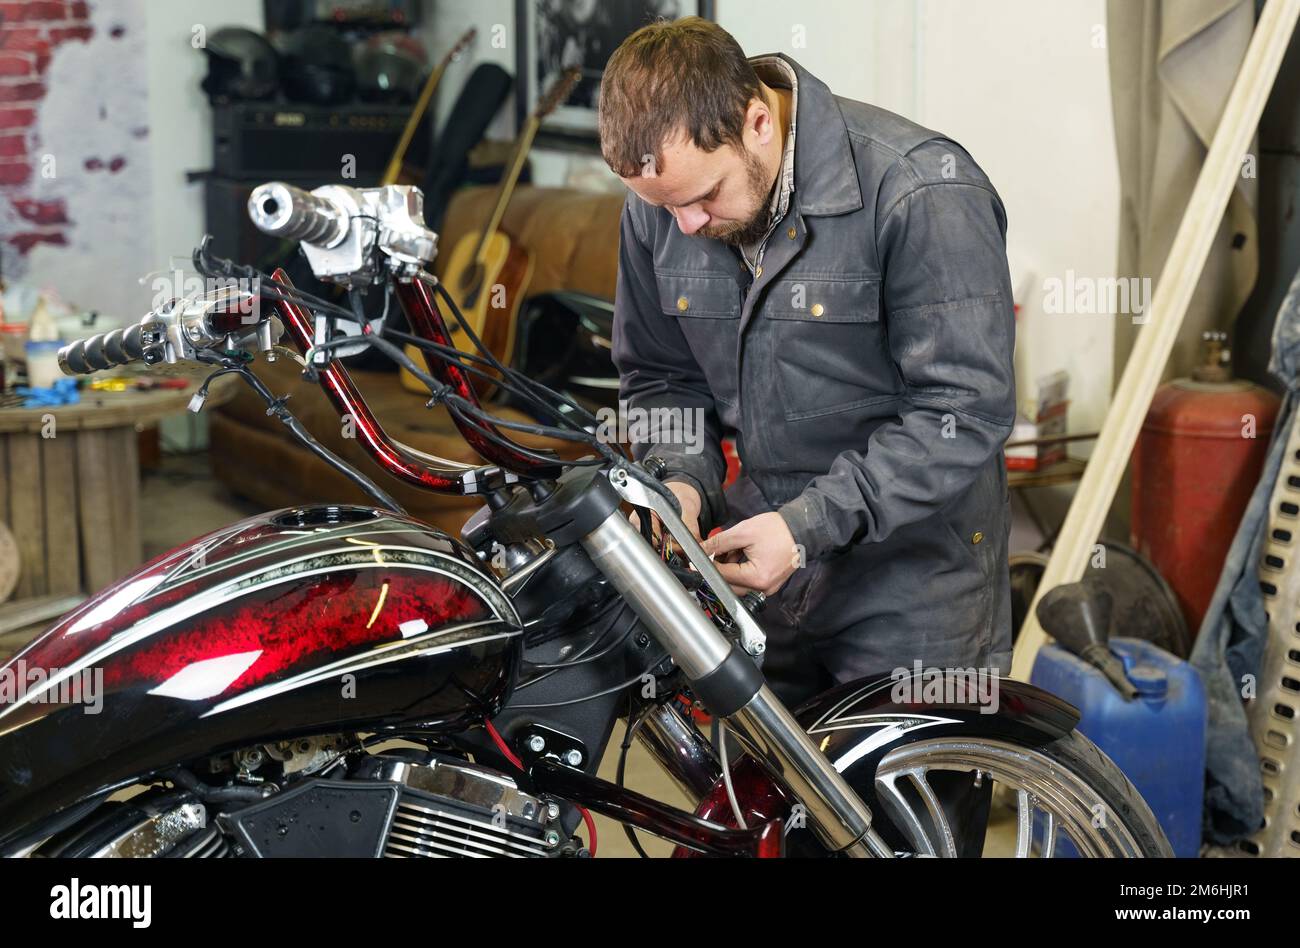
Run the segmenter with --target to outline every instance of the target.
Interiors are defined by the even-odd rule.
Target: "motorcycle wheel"
[[[1029,748],[989,738],[950,736],[915,741],[891,751],[881,761],[875,775],[875,791],[885,817],[907,842],[910,851],[919,855],[945,857],[980,853],[980,840],[976,840],[976,853],[964,845],[962,803],[953,803],[953,794],[936,792],[936,784],[950,783],[955,775],[966,774],[965,793],[956,796],[967,801],[988,782],[1015,801],[1015,857],[1049,857],[1072,854],[1097,858],[1171,858],[1173,854],[1164,832],[1136,788],[1100,749],[1076,730],[1045,745]],[[994,851],[984,836],[983,855],[1002,855]]]

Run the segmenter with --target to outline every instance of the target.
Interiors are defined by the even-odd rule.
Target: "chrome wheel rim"
[[[991,780],[1011,794],[1016,806],[1016,858],[1057,856],[1061,837],[1069,840],[1081,856],[1097,858],[1137,858],[1143,854],[1130,830],[1104,799],[1078,775],[1038,751],[1000,741],[938,738],[918,741],[893,750],[882,759],[875,777],[876,794],[887,816],[921,856],[957,857],[957,845],[950,821],[927,777],[936,772],[968,772],[978,781]]]

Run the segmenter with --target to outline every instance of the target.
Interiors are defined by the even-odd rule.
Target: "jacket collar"
[[[835,97],[827,86],[784,53],[773,54],[791,67],[798,77],[799,91],[796,109],[795,174],[794,199],[801,213],[807,216],[830,216],[859,210],[864,206],[847,128]]]

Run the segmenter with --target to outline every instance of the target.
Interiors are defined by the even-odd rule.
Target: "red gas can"
[[[1157,390],[1146,418],[1133,456],[1131,528],[1133,545],[1151,560],[1173,589],[1194,636],[1199,629],[1240,520],[1258,480],[1279,408],[1279,400],[1272,392],[1246,381],[1233,379],[1224,366],[1218,335],[1207,348],[1207,364],[1193,373],[1193,378],[1175,380]]]

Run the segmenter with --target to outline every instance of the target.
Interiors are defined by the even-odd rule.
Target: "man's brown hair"
[[[662,164],[662,146],[673,136],[684,131],[693,145],[710,152],[725,144],[740,146],[748,102],[761,94],[758,77],[736,40],[717,24],[694,16],[671,21],[658,21],[633,32],[610,57],[601,82],[598,122],[602,153],[610,168],[622,178],[638,175],[649,161]]]

